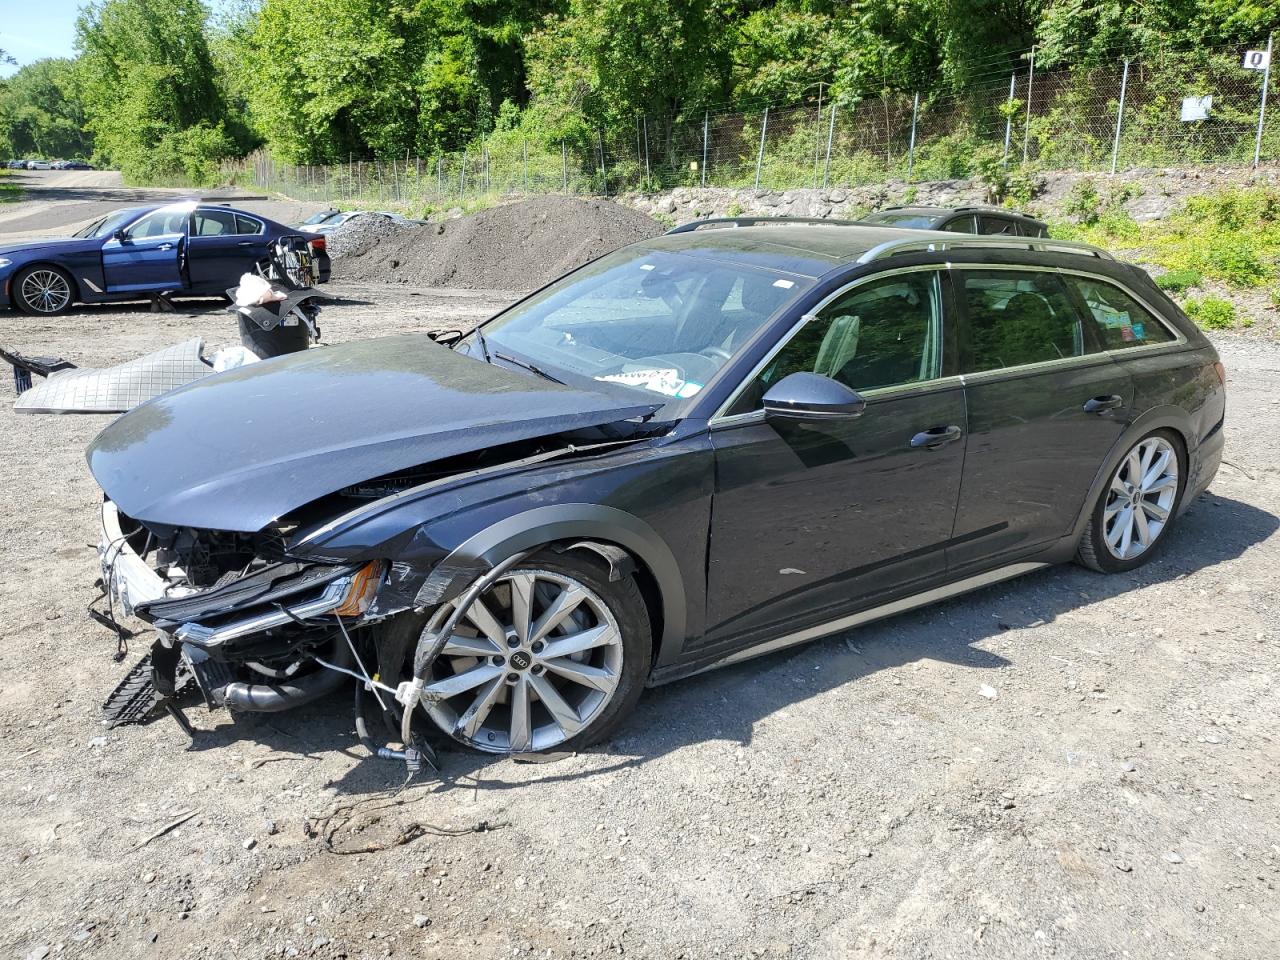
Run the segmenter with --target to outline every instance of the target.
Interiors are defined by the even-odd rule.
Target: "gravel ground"
[[[200,733],[192,744],[171,721],[105,732],[97,707],[122,674],[112,638],[85,615],[96,573],[95,487],[81,456],[101,417],[16,417],[0,390],[0,532],[9,566],[0,583],[0,800],[10,820],[0,839],[0,954],[5,956],[314,957],[598,956],[697,957],[1273,957],[1280,933],[1276,660],[1280,405],[1272,396],[1280,349],[1269,341],[1219,340],[1230,374],[1229,465],[1173,533],[1161,558],[1132,575],[1108,578],[1064,566],[797,650],[649,692],[617,740],[555,763],[535,766],[448,751],[441,775],[400,791],[399,768],[361,756],[344,694],[300,713],[243,719],[193,710]],[[190,313],[164,317],[115,308],[47,322],[0,314],[0,342],[100,365],[197,333],[216,344],[231,339],[231,324],[216,304],[194,304]],[[471,322],[504,303],[508,294],[348,287],[322,319],[330,341]],[[161,827],[190,814],[179,827],[146,843]]]
[[[1062,566],[782,654],[650,691],[616,740],[554,763],[531,765],[449,750],[439,777],[403,787],[398,767],[365,758],[355,738],[346,694],[295,713],[239,719],[193,709],[194,743],[169,720],[106,732],[98,721],[99,704],[123,674],[112,637],[85,615],[96,573],[96,489],[82,458],[103,417],[16,417],[9,384],[0,384],[0,741],[0,906],[0,957],[349,958],[415,957],[890,958],[1274,958],[1280,937],[1280,697],[1277,692],[1280,471],[1280,345],[1269,339],[1217,338],[1229,375],[1228,466],[1178,525],[1158,559],[1130,575],[1106,577]],[[194,303],[175,316],[111,307],[44,322],[0,313],[0,344],[95,364],[113,363],[198,333],[213,345],[233,341],[232,322],[216,303]],[[512,293],[338,286],[321,322],[329,342],[469,323],[500,307]]]

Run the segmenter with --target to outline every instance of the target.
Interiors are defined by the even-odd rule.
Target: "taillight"
[[[1221,385],[1225,385],[1225,366],[1220,362],[1215,362],[1213,366]]]
[[[313,254],[326,253],[326,238],[322,235],[308,241],[308,245]]]

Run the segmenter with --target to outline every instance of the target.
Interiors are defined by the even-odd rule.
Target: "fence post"
[[[764,111],[760,143],[758,153],[755,175],[755,189],[757,192],[760,188],[761,172],[769,112],[769,108],[767,105]]]
[[[464,200],[465,196],[467,154],[464,149],[460,171],[460,183],[459,198]]]
[[[836,102],[833,100],[830,105],[830,115],[829,126],[826,150],[826,156],[822,184],[824,189],[828,186],[831,157],[836,111]]]
[[[600,129],[598,132],[598,141],[600,150],[601,166],[603,186],[603,194],[607,199],[608,195],[608,178],[607,165],[605,157],[605,147],[603,141],[603,133]]]
[[[437,196],[443,199],[443,154],[438,158],[437,165]]]
[[[708,153],[709,111],[704,110],[704,132],[702,158],[701,177],[701,186],[705,188],[707,179],[706,172]]]
[[[1264,71],[1258,123],[1255,142],[1254,169],[1258,167],[1260,160],[1260,154],[1269,84],[1270,70],[1270,59],[1272,48],[1273,34],[1269,34],[1267,48],[1268,60]]]
[[[647,115],[642,118],[642,125],[644,145],[645,181],[645,186],[646,190],[652,190],[650,161],[649,144],[647,134]]]
[[[522,137],[523,173],[525,194],[530,193],[530,185],[527,148],[527,139]]]
[[[1012,107],[1013,96],[1015,88],[1016,77],[1016,73],[1011,75],[1009,92],[1006,107],[1006,128],[1004,141],[1003,160],[1004,165],[1007,166],[1009,150],[1011,141]]]
[[[914,153],[916,138],[919,98],[918,92],[914,94],[909,146],[909,158],[907,176],[908,183],[913,175]]]
[[[1123,65],[1122,79],[1113,146],[1113,152],[1111,166],[1111,174],[1113,175],[1117,172],[1118,155],[1127,89],[1127,77],[1129,70],[1129,59],[1125,58]]]
[[[1027,163],[1029,147],[1029,125],[1031,109],[1035,62],[1036,46],[1032,46],[1030,57],[1030,65],[1024,126],[1023,163]]]
[[[818,85],[819,89],[816,114],[815,135],[814,165],[813,168],[813,186],[817,188],[819,160],[821,147],[821,137],[820,133],[823,89],[824,83],[820,81]]]
[[[568,190],[567,152],[566,142],[563,138],[561,142],[562,152],[562,170],[563,192],[567,194]]]

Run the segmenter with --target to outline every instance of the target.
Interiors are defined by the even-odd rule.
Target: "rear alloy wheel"
[[[31,315],[52,316],[63,313],[71,306],[73,299],[73,285],[69,276],[56,267],[37,266],[22,272],[15,279],[12,289],[15,302],[22,311]]]
[[[612,582],[598,564],[550,557],[534,559],[502,576],[469,607],[433,667],[427,690],[438,698],[424,702],[428,715],[447,734],[468,746],[486,752],[517,754],[583,747],[609,736],[639,697],[649,660],[650,644],[648,614],[633,578]],[[449,604],[436,611],[427,628],[436,630],[454,609]]]
[[[1107,489],[1103,491],[1080,546],[1079,559],[1087,566],[1106,573],[1131,569],[1146,561],[1176,515],[1181,492],[1181,456],[1173,438],[1162,431],[1145,437],[1132,447],[1116,467]]]

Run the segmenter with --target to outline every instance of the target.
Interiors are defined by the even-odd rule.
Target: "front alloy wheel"
[[[1087,567],[1107,572],[1131,569],[1145,561],[1176,515],[1181,488],[1181,459],[1172,437],[1163,432],[1157,432],[1142,439],[1129,450],[1115,469],[1108,486],[1100,498],[1080,546],[1079,558]]]
[[[444,732],[474,749],[498,753],[527,753],[588,745],[607,735],[639,694],[647,658],[638,655],[638,647],[649,645],[647,615],[632,579],[613,584],[587,564],[548,569],[549,565],[514,569],[496,582],[469,607],[436,661],[427,690],[434,698],[423,702],[429,716]],[[426,629],[438,629],[454,608],[449,604],[436,611]]]
[[[63,313],[72,303],[72,287],[70,279],[60,270],[50,267],[35,267],[17,277],[13,288],[18,306],[27,314],[51,316]]]

